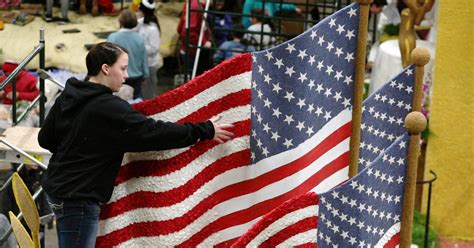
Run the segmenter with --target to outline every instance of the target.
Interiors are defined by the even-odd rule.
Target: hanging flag
[[[360,247],[395,247],[399,242],[399,237],[402,209],[404,187],[409,135],[405,132],[397,140],[356,176],[341,186],[319,195],[319,207],[317,232],[318,239],[317,246]],[[389,163],[388,157],[393,158],[400,163]]]
[[[402,72],[363,102],[363,106],[361,142],[361,149],[359,163],[359,168],[363,165],[367,168],[378,157],[378,164],[386,164],[405,168],[406,156],[395,156],[386,152],[396,139],[407,132],[403,124],[406,115],[410,112],[413,94],[414,78],[414,66],[409,66]],[[279,245],[283,247],[302,245],[314,245],[324,222],[321,215],[324,202],[313,192],[308,193],[294,198],[286,202],[265,216],[249,230],[235,243],[233,247],[256,247],[262,245],[274,246]],[[396,207],[399,216],[398,208],[402,205],[393,206],[389,204],[398,204],[401,200],[400,195],[391,194],[389,198],[386,192],[382,197],[381,187],[395,187],[389,190],[397,191],[400,185],[393,182],[403,182],[404,176],[373,171],[373,173],[377,173],[376,177],[380,180],[381,185],[376,186],[358,186],[357,190],[365,190],[366,194],[375,194],[386,203],[372,203],[367,200],[364,206],[372,205],[370,209]],[[368,239],[360,230],[351,234],[359,241]],[[345,240],[342,238],[328,234],[322,237],[329,240],[333,243],[338,240]],[[389,229],[399,231],[399,223],[385,221],[392,224]],[[323,226],[327,227],[340,228],[332,226],[332,218],[327,218],[328,222]],[[377,233],[388,231],[377,226]],[[347,243],[347,247],[358,246],[359,242],[355,245]],[[351,218],[356,215],[351,215],[346,219],[352,222]],[[401,146],[405,149],[404,143],[400,141]],[[358,198],[356,202],[360,203],[362,198]],[[347,195],[354,196],[357,194],[351,193]],[[396,242],[396,238],[390,242]],[[370,247],[375,246],[367,243]],[[404,154],[404,150],[399,150]]]
[[[229,246],[263,216],[289,199],[312,190],[322,192],[330,189],[346,180],[348,171],[352,88],[355,66],[354,59],[357,40],[359,4],[352,4],[334,14],[299,36],[272,49],[252,54],[245,54],[229,60],[179,88],[153,100],[135,106],[151,118],[180,122],[205,120],[220,114],[223,122],[234,124],[235,137],[224,144],[208,141],[186,148],[161,152],[131,153],[125,156],[111,201],[102,207],[97,243],[99,247],[124,246],[177,246],[186,247],[222,245]]]

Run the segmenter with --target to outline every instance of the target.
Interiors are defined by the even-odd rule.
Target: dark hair
[[[263,22],[264,20],[263,15],[264,17],[264,12],[263,10],[258,8],[255,8],[251,10],[250,14],[252,15],[251,18],[256,18],[258,22]]]
[[[119,22],[121,27],[125,28],[130,29],[134,28],[137,24],[137,20],[136,15],[129,10],[127,9],[126,9],[122,11],[119,17]]]
[[[387,5],[387,1],[385,0],[375,0],[371,3],[374,5],[378,7],[382,7],[386,5]]]
[[[155,14],[155,9],[151,9],[146,7],[143,3],[140,3],[139,8],[139,10],[143,12],[144,16],[144,23],[147,24],[151,22],[154,22],[157,26],[159,31],[161,32],[161,30],[159,22]]]
[[[100,71],[103,64],[108,64],[106,65],[112,66],[118,59],[121,54],[124,53],[128,54],[128,51],[124,48],[116,44],[108,42],[102,42],[94,45],[88,53],[86,57],[86,66],[88,71],[86,81],[89,77],[98,75]]]
[[[233,29],[232,34],[233,38],[237,38],[242,39],[244,36],[244,26],[240,23],[233,25],[232,28]]]

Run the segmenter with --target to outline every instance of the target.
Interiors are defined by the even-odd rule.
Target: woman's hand
[[[231,138],[234,134],[231,132],[226,130],[226,129],[234,127],[232,124],[223,124],[219,123],[219,120],[222,118],[219,116],[211,119],[210,120],[213,124],[215,132],[215,134],[213,140],[214,140],[220,143],[223,143]]]

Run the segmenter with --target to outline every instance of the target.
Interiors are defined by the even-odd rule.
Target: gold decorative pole
[[[360,5],[358,37],[358,41],[356,55],[355,80],[353,90],[352,117],[350,145],[350,155],[349,176],[350,178],[354,176],[358,173],[358,165],[360,138],[361,115],[364,83],[365,71],[366,45],[368,23],[369,7],[373,0],[358,0]]]
[[[422,94],[422,88],[424,72],[424,66],[429,62],[430,56],[428,49],[420,47],[414,49],[411,55],[412,63],[415,64],[415,84],[412,105],[412,112],[408,114],[405,120],[405,125],[410,135],[407,166],[406,171],[404,195],[403,196],[403,206],[401,222],[400,243],[400,248],[407,248],[411,246],[414,207],[416,183],[418,159],[420,144],[420,134],[426,127],[426,119],[420,111],[421,110]]]

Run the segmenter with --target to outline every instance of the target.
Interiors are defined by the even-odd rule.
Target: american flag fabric
[[[387,83],[379,90],[365,100],[362,109],[361,138],[359,160],[359,171],[363,170],[367,165],[377,157],[402,134],[407,131],[404,125],[405,117],[411,112],[414,87],[414,66],[410,65],[399,74]],[[390,163],[398,163],[391,158]]]
[[[289,199],[313,190],[320,192],[330,189],[347,179],[347,174],[351,111],[350,106],[354,76],[354,59],[357,40],[355,35],[358,31],[358,4],[353,4],[341,10],[294,39],[268,50],[251,55],[245,54],[230,60],[177,89],[153,100],[137,105],[137,109],[156,119],[181,122],[190,121],[202,121],[218,115],[223,116],[222,121],[235,124],[236,137],[222,145],[209,141],[200,143],[189,148],[159,152],[127,154],[119,174],[111,201],[102,207],[97,246],[102,247],[154,247],[169,246],[188,247],[229,246],[262,217]]]
[[[390,146],[371,163],[357,175],[347,182],[340,186],[319,196],[318,237],[317,243],[319,247],[393,247],[398,246],[402,208],[406,165],[407,161],[408,134],[406,132]],[[401,163],[391,163],[388,158],[394,158]]]
[[[413,96],[414,76],[414,67],[412,64],[363,102],[361,145],[359,164],[360,174],[342,186],[319,196],[312,192],[293,198],[266,215],[239,239],[233,246],[238,247],[276,246],[286,247],[302,244],[310,246],[314,246],[318,237],[317,247],[380,247],[371,242],[379,237],[386,247],[394,247],[398,241],[399,220],[401,209],[401,192],[403,192],[404,173],[406,164],[406,138],[400,138],[407,132],[403,125],[405,117],[411,110],[411,101]],[[347,228],[342,231],[341,223],[345,222],[352,228],[355,217],[359,219],[367,218],[368,222],[363,222],[358,230]],[[381,218],[380,214],[386,218],[376,223],[369,215],[376,215]],[[398,139],[397,143],[401,149],[389,148]],[[341,194],[341,198],[331,198],[331,194]],[[355,212],[355,207],[359,210],[366,206],[365,212]],[[369,231],[378,233],[372,237],[367,237]],[[389,170],[373,169],[382,166]],[[334,215],[338,212],[350,214],[342,215]],[[366,226],[361,226],[370,223],[370,229]],[[331,193],[340,191],[345,193]],[[355,238],[357,243],[352,243]]]

